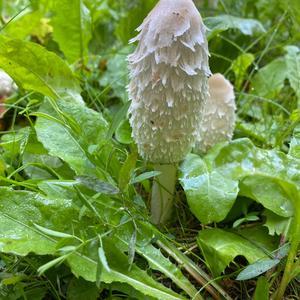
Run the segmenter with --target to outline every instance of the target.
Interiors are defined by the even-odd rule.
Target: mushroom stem
[[[174,200],[174,195],[175,187],[177,176],[177,168],[175,164],[156,164],[154,167],[155,170],[161,172],[161,173],[154,181],[152,189],[151,208],[151,218],[153,223],[157,225],[165,224],[169,219],[171,217],[173,204]]]

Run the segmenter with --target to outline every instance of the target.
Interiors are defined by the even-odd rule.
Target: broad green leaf
[[[37,44],[16,39],[10,39],[4,36],[0,35],[0,67],[6,71],[16,82],[18,86],[23,88],[26,90],[38,92],[44,95],[57,99],[61,97],[67,97],[81,102],[80,87],[71,70],[60,57]]]
[[[29,137],[23,152],[22,159],[24,170],[27,175],[32,179],[53,179],[62,177],[69,178],[73,178],[74,174],[67,164],[62,161],[57,157],[50,156],[47,151],[43,146],[37,139],[35,132],[31,129]]]
[[[214,17],[208,17],[204,19],[204,23],[209,29],[208,35],[208,39],[210,39],[219,33],[225,31],[229,29],[236,29],[245,35],[249,35],[260,34],[266,32],[263,26],[258,20],[252,19],[241,18],[230,15],[219,15]]]
[[[264,226],[268,228],[269,232],[270,235],[274,235],[277,234],[278,236],[282,234],[285,236],[288,234],[290,223],[291,225],[291,218],[288,218],[277,215],[271,211],[267,210],[262,214],[266,217],[266,221],[264,225]]]
[[[129,40],[135,36],[136,34],[135,30],[142,22],[147,15],[155,5],[158,2],[155,0],[142,0],[138,2],[140,3],[136,3],[134,7],[128,11],[126,15],[122,18],[116,28],[115,33],[119,40],[123,42],[123,44],[127,45]]]
[[[266,208],[278,215],[285,217],[290,217],[293,213],[293,209],[292,204],[289,200],[289,197],[285,191],[278,183],[277,178],[273,178],[268,176],[264,176],[259,174],[253,174],[255,175],[245,177],[240,184],[240,190],[239,194],[254,200],[262,204]]]
[[[95,284],[84,280],[81,278],[72,278],[68,286],[67,293],[67,299],[70,300],[83,300],[81,299],[90,300],[96,300],[99,296],[100,291],[96,286]]]
[[[209,170],[209,166],[199,157],[195,155],[189,155],[181,167],[181,171],[183,175],[180,180],[186,194],[189,206],[194,215],[203,223],[210,223],[214,221],[218,222],[224,219],[231,208],[238,194],[238,181],[225,177],[216,170]]]
[[[91,161],[88,150],[91,142],[95,144],[105,142],[106,131],[108,127],[107,123],[100,114],[86,107],[82,104],[60,101],[58,105],[61,111],[74,121],[78,128],[74,130],[70,129],[70,124],[67,119],[65,126],[62,124],[43,117],[39,117],[35,127],[38,139],[44,146],[48,150],[50,155],[58,157],[64,161],[79,175],[97,175],[96,167]],[[45,102],[40,109],[44,113],[57,118],[64,118],[64,114],[58,115],[50,105],[51,104]]]
[[[91,37],[91,19],[89,11],[82,0],[52,0],[53,5],[52,8],[54,15],[52,19],[53,33],[54,38],[58,43],[61,49],[70,63],[74,63],[77,59],[83,59],[87,55],[88,49],[88,43]]]
[[[2,32],[3,33],[8,36],[15,39],[24,39],[28,36],[32,34],[36,31],[36,28],[38,28],[42,26],[42,22],[43,14],[39,11],[33,11],[35,12],[28,13],[18,18],[13,20],[5,27],[4,28]]]
[[[236,80],[235,81],[235,85],[236,89],[240,89],[242,85],[245,78],[246,72],[249,67],[253,62],[255,58],[253,54],[249,53],[243,53],[235,59],[232,63],[231,67],[235,75]]]
[[[256,277],[264,273],[278,265],[280,263],[280,259],[263,259],[249,265],[241,272],[239,274],[236,279],[237,280],[248,280]]]
[[[253,91],[255,94],[263,97],[267,97],[272,98],[276,96],[284,86],[284,81],[287,77],[288,73],[287,63],[284,58],[277,58],[259,70],[254,77],[252,81]]]
[[[214,276],[220,275],[234,258],[240,255],[244,256],[250,264],[264,258],[268,257],[267,253],[273,251],[276,246],[273,241],[262,228],[254,228],[252,233],[250,230],[244,232],[244,236],[242,235],[243,231],[228,231],[216,228],[210,229],[201,230],[198,235],[197,241],[200,248],[201,249],[206,261]]]
[[[112,94],[117,97],[119,97],[125,104],[128,100],[128,94],[126,88],[129,82],[128,71],[127,55],[132,52],[132,46],[127,46],[123,48],[118,52],[111,57],[107,60],[107,69],[101,78],[99,83],[103,86],[112,88]]]
[[[133,140],[131,134],[131,128],[128,120],[126,119],[120,124],[116,130],[115,135],[116,138],[118,142],[125,144],[129,144],[133,143]]]
[[[292,200],[287,188],[282,187],[283,182],[292,182],[299,186],[300,182],[300,162],[296,159],[281,152],[274,150],[265,150],[255,147],[251,141],[247,139],[240,139],[229,143],[221,144],[215,148],[203,158],[193,154],[188,155],[181,167],[180,181],[187,195],[187,200],[191,210],[200,221],[205,223],[223,220],[231,208],[236,198],[239,189],[241,189],[241,193],[262,204],[276,213],[283,216],[291,216],[294,211],[290,201]],[[258,181],[263,178],[263,182]]]
[[[30,133],[31,131],[29,127],[25,127],[15,132],[4,134],[1,138],[0,147],[4,149],[5,152],[4,155],[11,159],[16,159],[18,155],[23,155],[27,145],[30,138]]]
[[[27,255],[30,251],[40,255],[51,254],[55,253],[55,248],[56,240],[37,229],[33,223],[39,224],[48,228],[48,224],[52,227],[63,232],[68,232],[73,219],[77,218],[77,212],[72,206],[71,200],[56,199],[51,200],[34,193],[23,191],[18,191],[0,188],[0,226],[2,229],[0,233],[0,251],[8,253],[14,253],[20,255]]]
[[[289,80],[291,86],[294,90],[298,98],[298,108],[300,108],[300,50],[298,47],[294,46],[286,46],[285,49],[287,53],[285,57],[286,58],[287,70],[288,68],[287,76]]]
[[[76,181],[70,180],[44,180],[46,181],[39,182],[38,185],[39,189],[48,197],[53,199],[60,198],[60,197],[66,199],[76,199],[76,193],[73,187],[76,183]]]
[[[134,264],[129,272],[128,257],[124,254],[113,245],[113,241],[104,243],[104,248],[108,262],[110,263],[110,272],[105,271],[104,269],[101,277],[102,281],[106,283],[119,282],[128,284],[144,294],[152,297],[156,299],[167,300],[174,300],[187,299],[160,284],[150,277],[146,272],[141,270]],[[74,274],[79,277],[80,276],[86,280],[91,281],[96,281],[96,276],[97,262],[83,255],[73,255],[68,258],[68,261]]]
[[[0,234],[0,251],[8,253],[14,253],[20,255],[26,255],[30,252],[42,255],[56,253],[56,249],[57,241],[53,238],[36,229],[32,222],[40,224],[44,227],[56,228],[55,231],[66,232],[74,230],[74,225],[78,226],[78,222],[72,223],[78,219],[78,212],[73,206],[72,201],[59,199],[52,200],[41,196],[35,193],[15,191],[4,188],[0,188],[0,225],[3,230]],[[184,298],[160,284],[153,279],[144,271],[143,271],[133,264],[130,272],[127,256],[115,247],[109,238],[104,246],[105,252],[110,269],[110,273],[103,269],[102,281],[106,283],[117,282],[123,282],[128,284],[140,291],[157,299],[176,300]],[[96,276],[97,260],[80,253],[76,253],[56,258],[42,267],[41,272],[66,259],[70,266],[73,273],[89,281],[96,282]],[[80,225],[83,229],[87,224],[81,220]],[[92,225],[91,219],[88,225]]]
[[[269,300],[269,284],[267,278],[262,276],[257,280],[255,292],[253,300]]]

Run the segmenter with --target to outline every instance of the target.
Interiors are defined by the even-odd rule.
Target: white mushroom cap
[[[207,77],[210,73],[208,62],[209,55],[205,33],[205,28],[200,15],[192,0],[160,0],[138,29],[140,33],[131,42],[140,41],[135,52],[128,57],[131,81],[128,88],[129,96],[132,101],[129,111],[133,137],[137,144],[140,155],[145,159],[155,163],[173,163],[182,160],[194,145],[199,133],[199,127],[203,104],[208,95]]]
[[[219,142],[228,141],[232,139],[236,119],[235,114],[236,107],[235,102],[234,88],[230,82],[221,74],[217,73],[210,77],[208,81],[210,95],[206,102],[203,113],[200,129],[200,138],[195,147],[195,152],[201,153],[205,153],[212,147]]]
[[[16,86],[13,80],[7,73],[2,70],[0,70],[0,98],[5,98],[9,96],[16,90]]]

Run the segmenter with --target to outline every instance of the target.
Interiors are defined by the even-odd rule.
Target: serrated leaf
[[[207,263],[215,277],[216,276],[220,275],[234,258],[240,255],[244,256],[248,261],[249,263],[253,263],[260,259],[267,258],[269,253],[276,249],[276,238],[275,240],[268,236],[266,232],[261,228],[255,228],[251,230],[232,231],[228,231],[216,228],[212,229],[201,230],[198,235],[197,241],[200,248],[201,249]]]
[[[59,199],[52,200],[31,192],[19,191],[10,190],[6,188],[0,188],[0,226],[2,229],[0,233],[0,250],[5,253],[14,253],[18,255],[26,255],[31,252],[42,255],[57,253],[56,240],[46,235],[35,228],[31,222],[42,224],[44,228],[49,223],[57,230],[63,232],[71,229],[70,221],[78,218],[78,210],[72,206],[72,201]],[[117,282],[122,282],[130,285],[134,288],[156,299],[171,300],[186,299],[157,282],[144,271],[133,264],[130,272],[128,269],[128,257],[115,247],[109,238],[104,246],[106,256],[109,263],[110,273],[103,269],[102,281],[106,283]],[[68,253],[64,256],[56,258],[43,266],[38,271],[43,272],[65,260],[67,261],[73,273],[89,281],[96,282],[96,277],[97,261],[90,257],[84,255],[83,253],[76,252],[74,253]],[[88,225],[81,220],[80,225],[83,228]],[[87,224],[91,225],[91,219]]]
[[[148,245],[143,247],[137,247],[137,252],[145,258],[149,263],[152,269],[162,272],[164,274],[180,287],[188,293],[191,298],[196,299],[201,299],[198,294],[197,290],[195,288],[183,274],[178,266],[174,264],[167,258],[163,255],[160,250],[151,245]]]
[[[53,37],[58,43],[61,49],[70,63],[74,63],[75,61],[83,58],[88,52],[88,43],[91,37],[91,19],[89,11],[82,0],[53,0],[52,10],[54,14],[51,23],[53,27]]]
[[[255,174],[251,176],[247,176],[241,180],[240,185],[240,195],[247,197],[256,201],[262,204],[266,208],[270,210],[276,214],[285,217],[290,217],[293,213],[293,208],[288,195],[284,188],[278,184],[278,178],[273,178],[268,175]]]
[[[280,216],[276,214],[269,210],[265,210],[263,214],[266,218],[266,222],[265,222],[264,226],[268,228],[269,232],[269,234],[273,236],[275,234],[279,236],[279,235],[288,233],[289,226],[291,222],[291,218],[288,218]]]
[[[263,26],[258,20],[252,19],[241,18],[230,15],[219,15],[214,17],[208,17],[203,20],[205,24],[210,30],[208,33],[208,39],[210,39],[219,33],[225,31],[229,29],[237,29],[242,33],[246,35],[252,35],[266,32]]]
[[[88,150],[91,141],[101,144],[105,142],[106,130],[109,128],[107,123],[100,114],[86,107],[82,104],[68,102],[61,100],[58,104],[60,110],[70,118],[76,121],[75,126],[80,127],[73,131],[70,127],[70,122],[65,120],[66,124],[62,124],[46,118],[39,117],[36,123],[35,127],[38,139],[49,152],[51,156],[56,156],[64,161],[79,175],[99,175],[94,164],[91,161]],[[64,120],[64,115],[58,115],[49,103],[46,102],[41,106],[40,111],[61,120]],[[106,156],[103,152],[102,159],[105,160]]]
[[[51,224],[58,230],[67,232],[70,228],[70,222],[76,217],[78,213],[71,205],[71,200],[53,199],[49,199],[34,193],[23,191],[17,191],[0,188],[0,226],[2,229],[0,235],[0,248],[2,252],[11,252],[20,255],[26,255],[30,252],[42,255],[49,254],[54,254],[56,251],[56,240],[52,237],[42,232],[35,227],[32,223],[45,224],[51,215]]]
[[[10,37],[16,39],[24,39],[29,35],[34,34],[36,30],[36,28],[41,27],[42,24],[41,20],[44,16],[42,15],[44,14],[39,11],[35,11],[23,15],[20,17],[13,20],[7,24],[1,32]]]
[[[263,97],[267,97],[272,98],[276,96],[284,86],[284,80],[287,78],[288,72],[286,61],[284,58],[277,58],[270,63],[263,67],[259,69],[259,70],[254,77],[252,81],[253,91],[256,95]]]
[[[117,282],[125,283],[130,285],[139,291],[146,295],[154,297],[155,299],[168,300],[175,300],[186,299],[186,298],[176,293],[157,282],[144,271],[143,271],[134,264],[129,272],[128,267],[128,257],[110,243],[105,243],[104,248],[111,271],[107,272],[103,268],[102,281],[106,283]],[[83,255],[74,255],[68,258],[68,262],[70,265],[74,274],[82,277],[86,280],[95,282],[96,276],[97,262]]]
[[[61,58],[54,53],[47,50],[41,46],[35,43],[14,39],[10,39],[0,35],[0,67],[6,71],[15,81],[18,85],[26,90],[38,92],[44,95],[51,97],[55,99],[67,97],[80,102],[82,101],[80,94],[81,90],[79,84],[70,69]]]

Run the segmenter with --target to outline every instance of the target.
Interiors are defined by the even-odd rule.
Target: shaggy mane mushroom
[[[232,139],[236,119],[235,114],[236,107],[234,89],[231,83],[221,74],[218,73],[211,76],[208,81],[210,95],[205,104],[200,125],[200,134],[198,142],[196,144],[194,151],[200,154],[205,153],[216,144],[221,142],[228,141]]]
[[[205,34],[205,28],[200,15],[192,0],[160,0],[138,29],[139,33],[131,42],[139,41],[135,51],[128,58],[131,82],[128,87],[129,96],[132,101],[129,110],[133,138],[137,144],[139,153],[144,159],[155,164],[155,169],[161,171],[153,186],[151,209],[153,222],[157,224],[165,223],[170,216],[173,203],[173,195],[175,187],[177,169],[176,164],[182,160],[191,150],[198,138],[202,111],[205,100],[208,96],[208,89],[207,78],[210,74],[208,59],[209,54]]]

